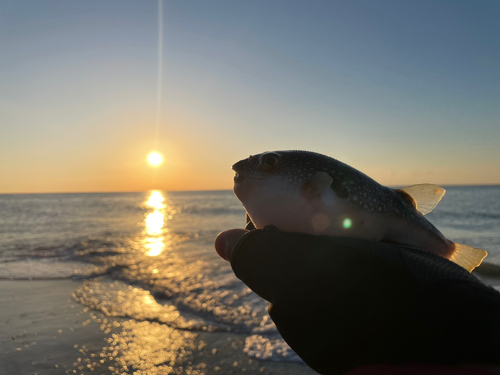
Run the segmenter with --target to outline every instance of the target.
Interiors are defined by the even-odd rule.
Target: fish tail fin
[[[453,243],[455,248],[450,260],[464,268],[471,273],[474,268],[479,266],[483,260],[488,254],[487,252],[481,249],[474,248],[466,245],[457,243]]]

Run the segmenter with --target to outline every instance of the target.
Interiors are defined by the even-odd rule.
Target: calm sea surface
[[[247,335],[245,352],[250,356],[281,361],[297,361],[298,359],[281,340],[267,314],[267,303],[258,297],[234,276],[229,265],[216,254],[213,247],[214,238],[221,230],[244,226],[244,209],[231,191],[199,192],[173,192],[151,191],[142,193],[49,194],[29,195],[0,195],[0,278],[11,279],[78,278],[85,282],[74,293],[74,297],[83,304],[112,316],[120,316],[139,320],[156,321],[187,330],[220,331],[243,333]],[[441,202],[427,218],[449,239],[489,251],[486,262],[500,265],[500,186],[475,186],[471,187],[446,187],[447,193]]]

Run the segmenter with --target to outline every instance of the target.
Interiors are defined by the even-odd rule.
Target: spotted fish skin
[[[363,173],[335,159],[318,153],[307,151],[272,151],[251,156],[234,164],[232,169],[236,171],[234,190],[256,227],[261,228],[267,225],[273,225],[284,231],[331,235],[343,235],[380,241],[389,241],[416,247],[436,253],[451,260],[455,251],[455,243],[449,240],[417,210],[411,196],[405,193],[383,186]],[[352,225],[344,226],[346,217]]]

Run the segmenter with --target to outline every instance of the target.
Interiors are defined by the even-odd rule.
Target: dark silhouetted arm
[[[285,233],[269,226],[263,230],[254,230],[245,234],[228,253],[234,273],[256,293],[271,303],[269,313],[283,338],[310,367],[323,374],[342,374],[360,366],[382,364],[433,364],[454,365],[470,363],[475,364],[500,364],[500,294],[482,283],[462,268],[440,257],[418,249],[410,249],[395,245],[344,237],[315,236],[297,233]]]

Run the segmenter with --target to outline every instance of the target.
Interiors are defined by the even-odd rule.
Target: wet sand
[[[246,334],[178,330],[160,323],[122,318],[107,317],[100,312],[89,309],[74,300],[70,295],[82,282],[67,280],[18,280],[14,281],[0,280],[0,327],[0,374],[52,374],[134,374],[141,375],[172,374],[278,374],[311,375],[316,373],[305,365],[293,363],[261,361],[248,357],[243,351]]]

